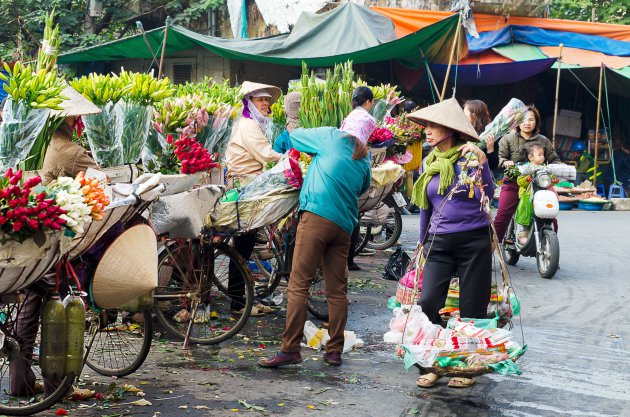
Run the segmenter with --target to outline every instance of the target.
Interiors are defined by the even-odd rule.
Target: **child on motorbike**
[[[525,199],[528,201],[519,201],[515,218],[516,230],[515,229],[516,236],[520,245],[524,245],[527,243],[529,232],[529,226],[531,223],[531,215],[519,216],[521,210],[524,210],[527,206],[531,206],[530,200],[530,193],[527,192],[530,187],[532,179],[532,175],[521,175],[516,179],[519,186],[519,199],[521,200]],[[537,142],[533,142],[523,149],[523,153],[527,154],[527,161],[526,165],[535,166],[539,166],[545,164],[545,154],[543,145]]]

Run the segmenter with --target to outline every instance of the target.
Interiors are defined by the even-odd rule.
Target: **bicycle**
[[[264,280],[255,281],[255,292],[258,297],[264,298],[273,293],[283,279],[288,282],[292,268],[292,261],[297,229],[297,215],[290,217],[285,226],[278,228],[269,226],[260,232],[265,236],[268,243],[264,249],[259,249],[254,251],[252,258],[258,269],[263,272]],[[309,298],[307,304],[308,311],[320,320],[328,320],[328,308],[323,276],[319,267],[309,289]],[[265,259],[261,259],[261,254],[265,254],[269,258],[270,271],[264,263]]]
[[[254,294],[252,277],[242,257],[234,248],[208,234],[202,234],[198,239],[187,239],[164,240],[158,260],[158,287],[155,292],[154,310],[158,321],[169,334],[183,340],[186,347],[190,342],[200,344],[218,344],[236,335],[246,323],[250,315],[253,305]],[[244,279],[244,289],[242,300],[235,291],[230,291],[227,284],[230,264]],[[233,308],[235,303],[241,308],[237,309]]]

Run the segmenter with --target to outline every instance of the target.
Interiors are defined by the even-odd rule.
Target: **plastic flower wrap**
[[[86,199],[80,182],[70,177],[60,177],[49,184],[48,189],[51,196],[54,196],[55,203],[66,212],[59,217],[66,221],[66,225],[73,233],[83,233],[85,224],[91,221],[91,216],[92,210],[86,203]]]
[[[385,147],[389,146],[394,143],[389,143],[394,137],[393,133],[388,129],[384,127],[377,127],[372,133],[369,138],[368,141],[369,144],[374,147]]]
[[[37,176],[25,181],[23,185],[19,185],[22,178],[22,171],[13,172],[10,168],[4,176],[0,178],[0,230],[3,235],[0,241],[2,243],[7,240],[7,236],[16,241],[21,242],[31,237],[39,231],[50,230],[60,230],[67,223],[62,217],[66,212],[55,204],[55,200],[47,197],[44,186],[38,193],[35,189],[41,182],[41,178]]]
[[[289,156],[278,162],[274,167],[258,176],[240,192],[240,200],[248,200],[259,196],[297,189],[301,189],[303,182],[303,175],[298,161]]]
[[[496,141],[497,140],[516,128],[522,121],[527,110],[527,106],[521,101],[513,97],[509,102],[497,115],[491,123],[486,126],[484,131],[479,136],[481,140],[481,144],[482,148],[485,148],[485,136],[494,135]]]

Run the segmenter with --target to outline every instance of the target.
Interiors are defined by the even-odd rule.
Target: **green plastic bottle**
[[[85,308],[83,302],[80,297],[73,297],[68,303],[65,309],[67,340],[66,350],[65,371],[66,375],[79,375],[82,369],[83,363],[84,342],[85,320]]]
[[[42,315],[42,330],[41,343],[40,366],[42,372],[42,376],[46,378],[60,378],[64,376],[66,356],[66,315],[64,305],[60,299],[59,294],[54,292],[49,301],[45,304]]]

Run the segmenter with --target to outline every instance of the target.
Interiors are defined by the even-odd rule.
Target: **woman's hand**
[[[507,168],[514,165],[516,164],[512,161],[510,160],[503,162],[503,168]]]
[[[484,137],[485,140],[487,152],[488,154],[494,152],[495,136],[494,134],[490,134]]]
[[[466,144],[461,146],[458,150],[461,151],[462,156],[464,156],[468,153],[470,152],[474,153],[477,157],[480,164],[483,164],[487,162],[487,158],[486,155],[480,148],[473,144],[469,143]]]

